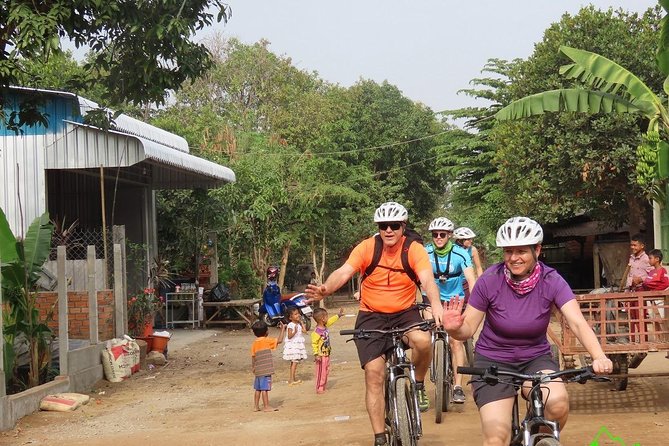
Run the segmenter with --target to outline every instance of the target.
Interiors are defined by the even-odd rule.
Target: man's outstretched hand
[[[311,304],[315,302],[321,301],[326,295],[327,288],[323,285],[308,284],[305,290],[305,293],[307,297],[307,302]]]

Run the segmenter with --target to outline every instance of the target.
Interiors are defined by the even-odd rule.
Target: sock
[[[416,381],[416,388],[417,390],[421,390],[424,389],[424,381]]]
[[[380,434],[375,434],[374,442],[375,446],[376,446],[386,445],[386,437],[385,433],[378,433]]]

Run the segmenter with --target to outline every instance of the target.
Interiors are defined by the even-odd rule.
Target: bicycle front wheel
[[[552,437],[546,437],[537,442],[534,446],[561,446],[561,445],[560,441]]]
[[[443,410],[445,385],[445,371],[444,362],[445,348],[445,341],[437,340],[434,345],[434,353],[433,362],[434,366],[435,402],[434,406],[435,410],[435,419],[436,423],[441,423]]]
[[[451,399],[455,376],[454,375],[452,357],[451,353],[450,346],[446,346],[444,352],[443,362],[444,378],[443,389],[444,397],[442,403],[442,412],[448,412]]]
[[[394,413],[392,414],[391,419],[392,430],[391,435],[391,446],[413,446],[417,445],[413,430],[409,403],[411,383],[407,377],[402,376],[397,379],[394,384],[395,390],[393,397],[394,401],[391,402],[390,406]]]

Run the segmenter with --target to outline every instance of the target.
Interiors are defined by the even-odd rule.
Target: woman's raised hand
[[[445,303],[442,318],[442,325],[446,331],[456,331],[464,324],[464,317],[461,313],[464,304],[464,300],[460,300],[459,296],[455,296]]]

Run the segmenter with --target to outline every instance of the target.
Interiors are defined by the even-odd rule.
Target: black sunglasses
[[[447,238],[449,237],[451,233],[447,232],[432,232],[432,237],[436,239],[439,238]]]
[[[385,231],[388,227],[392,228],[390,229],[394,231],[401,229],[402,223],[398,222],[394,222],[392,223],[378,223],[378,227],[380,231]]]

